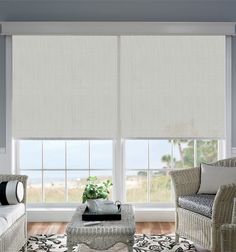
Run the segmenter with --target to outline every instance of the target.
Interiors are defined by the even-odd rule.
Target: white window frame
[[[218,160],[221,159],[225,158],[225,140],[217,139],[210,139],[212,138],[204,139],[200,138],[200,139],[183,138],[179,139],[178,137],[178,140],[193,140],[194,142],[194,167],[197,167],[197,140],[217,140],[218,142]],[[154,203],[151,202],[143,203],[127,202],[133,205],[138,208],[143,208],[148,207],[150,208],[163,207],[165,208],[174,207],[174,193],[173,188],[171,185],[172,202],[160,202]],[[124,180],[124,186],[123,201],[126,202],[126,187],[125,181],[126,177],[126,171],[132,171],[136,171],[137,170],[128,169],[126,170],[125,165],[125,147],[123,147],[123,154],[124,160],[123,158]],[[155,140],[171,140],[171,156],[173,162],[173,140],[175,139],[159,138],[149,138],[145,139],[135,138],[129,138],[122,140],[148,140],[146,141]],[[144,169],[144,171],[147,171],[147,196],[148,202],[150,199],[150,171],[154,170],[154,171],[158,170],[158,171],[162,169],[153,169],[147,168],[149,169]],[[150,156],[148,152],[148,154],[148,167],[149,165],[149,158]],[[174,169],[175,168],[171,168],[170,170]],[[149,142],[148,145],[149,147]]]
[[[97,140],[111,140],[113,143],[113,165],[112,170],[113,186],[112,190],[113,194],[113,200],[118,200],[122,202],[126,202],[126,171],[133,171],[125,168],[125,147],[124,140],[141,140],[139,139],[131,139],[120,139],[121,145],[116,146],[116,141],[109,139],[72,139],[75,140],[85,140],[89,141],[89,147],[90,145],[90,141]],[[65,172],[65,202],[61,203],[45,203],[44,195],[44,178],[43,173],[48,170],[53,171],[52,169],[44,169],[43,164],[43,155],[44,151],[43,146],[43,141],[52,140],[52,139],[19,139],[15,141],[15,158],[16,170],[19,175],[20,173],[20,164],[19,160],[20,146],[20,140],[36,140],[41,141],[42,147],[42,151],[41,155],[42,159],[42,166],[40,170],[36,170],[42,172],[42,186],[41,203],[29,203],[27,207],[75,207],[79,204],[75,203],[68,202],[67,182],[67,164],[66,160],[67,154],[66,141],[71,139],[53,139],[54,140],[61,140],[65,141],[65,169],[55,169],[55,171],[61,170]],[[150,171],[153,170],[148,167],[147,172],[147,190],[147,195],[148,203],[142,203],[128,202],[139,208],[156,208],[158,207],[165,208],[174,207],[173,188],[171,188],[172,202],[157,202],[153,203],[149,202],[150,194]],[[224,147],[225,142],[224,140],[218,140],[218,159],[224,158],[223,145]],[[119,160],[119,164],[122,164],[121,169],[117,169],[115,165],[117,161],[116,153],[121,154],[122,160]],[[204,139],[191,139],[194,141],[194,166],[196,166],[196,150],[197,150],[196,146],[197,140],[204,140]],[[163,140],[164,138],[148,138],[146,139],[141,139],[148,141],[148,147],[149,145],[149,141],[154,140]],[[172,143],[171,144],[171,155],[173,160],[173,139],[170,139]],[[90,172],[90,157],[88,171]],[[150,156],[148,152],[148,165]],[[120,183],[121,179],[123,182],[122,186]],[[90,156],[90,146],[88,150]],[[162,169],[154,169],[155,171]],[[191,140],[190,138],[186,139],[187,140]],[[117,150],[120,146],[121,149]],[[35,171],[30,169],[29,171]],[[208,140],[212,139],[205,139]]]
[[[114,151],[113,151],[112,156],[113,161],[112,168],[111,170],[109,169],[91,169],[90,158],[90,142],[92,141],[107,140],[112,141],[113,145],[113,150],[114,150],[114,140],[112,139],[93,139],[95,138],[87,139],[36,139],[32,138],[28,139],[24,138],[25,139],[18,139],[14,141],[15,151],[15,161],[16,173],[19,174],[21,173],[20,164],[20,155],[19,157],[20,150],[20,141],[29,140],[41,141],[41,152],[42,150],[41,156],[42,160],[41,165],[41,169],[33,170],[35,169],[22,169],[22,171],[40,171],[42,174],[42,185],[41,202],[39,203],[28,203],[27,206],[30,207],[75,207],[79,204],[77,203],[68,202],[67,171],[78,171],[78,169],[67,169],[67,141],[74,140],[82,140],[89,141],[89,147],[88,151],[89,157],[89,164],[88,169],[81,169],[84,171],[88,171],[89,177],[91,171],[110,171],[112,172],[112,177],[114,177],[114,169],[115,171],[114,164]],[[65,172],[65,186],[64,190],[65,198],[65,202],[59,203],[47,203],[45,202],[44,183],[44,172],[46,171],[61,171]],[[65,168],[63,169],[45,169],[44,166],[44,161],[43,157],[44,153],[43,142],[48,140],[60,140],[65,142],[65,153],[64,151],[65,159]],[[112,187],[112,192],[114,196],[115,194],[115,185]],[[115,184],[115,180],[113,183]]]

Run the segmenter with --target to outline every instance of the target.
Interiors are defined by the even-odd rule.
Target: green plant
[[[95,176],[89,176],[87,180],[88,183],[86,184],[82,197],[82,201],[84,204],[87,200],[92,199],[99,199],[97,198],[107,199],[110,192],[109,190],[112,185],[112,182],[109,180],[103,182],[98,184],[97,181],[97,177]]]

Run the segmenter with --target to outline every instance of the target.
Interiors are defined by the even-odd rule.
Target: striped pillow
[[[13,205],[22,202],[24,195],[24,190],[23,183],[19,181],[15,180],[13,181],[4,181],[0,183],[0,203],[3,205]]]

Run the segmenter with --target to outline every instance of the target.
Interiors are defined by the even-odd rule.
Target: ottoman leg
[[[25,244],[22,248],[22,250],[23,252],[27,252],[27,244]]]
[[[67,252],[72,252],[73,250],[73,246],[70,245],[66,247],[68,248]]]
[[[133,252],[133,246],[130,246],[129,244],[128,248],[128,252]]]
[[[126,241],[128,241],[127,245],[128,249],[128,252],[133,252],[134,238],[133,237],[130,239]]]
[[[175,233],[175,242],[178,243],[179,243],[179,234]]]

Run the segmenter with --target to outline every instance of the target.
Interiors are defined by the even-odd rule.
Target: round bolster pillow
[[[12,205],[20,203],[23,200],[24,196],[24,190],[23,183],[19,181],[15,180],[13,181],[4,181],[0,183],[0,203],[3,205]]]

